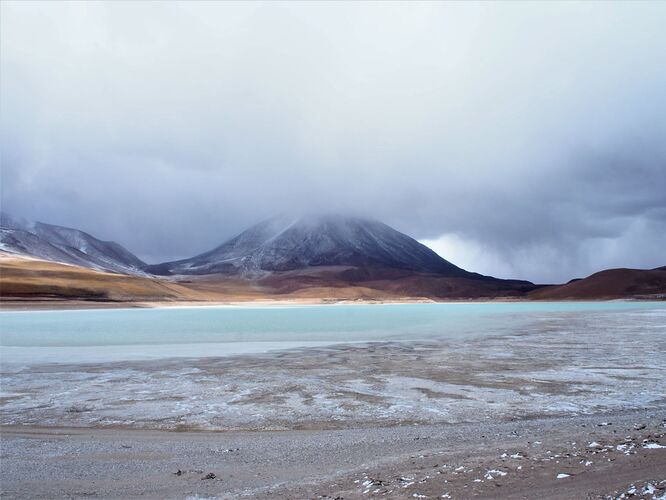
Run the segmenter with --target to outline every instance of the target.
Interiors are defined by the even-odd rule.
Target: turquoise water
[[[152,346],[182,344],[281,342],[295,343],[422,339],[501,334],[519,327],[524,321],[588,312],[606,312],[654,309],[666,310],[665,302],[550,302],[413,304],[292,306],[286,307],[215,307],[193,308],[81,310],[70,311],[0,312],[0,347],[47,347]]]
[[[73,427],[114,426],[176,429],[182,426],[208,430],[219,430],[291,427],[306,422],[382,422],[407,421],[426,423],[487,421],[498,418],[594,413],[633,408],[661,408],[666,397],[666,302],[557,303],[480,303],[274,307],[233,307],[0,313],[0,409],[3,424]],[[367,345],[372,340],[389,340],[381,345]],[[447,397],[428,397],[427,391]]]

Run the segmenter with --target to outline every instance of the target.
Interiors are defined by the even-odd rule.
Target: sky
[[[445,258],[466,269],[500,277],[526,279],[540,283],[565,281],[611,267],[653,268],[666,263],[666,2],[369,3],[17,2],[4,0],[0,6],[0,71],[1,208],[15,216],[83,229],[102,239],[116,240],[150,263],[191,256],[214,247],[257,221],[280,213],[343,212],[378,219],[427,244]]]

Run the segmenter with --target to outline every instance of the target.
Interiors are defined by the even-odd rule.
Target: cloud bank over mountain
[[[203,252],[261,219],[284,212],[345,212],[374,217],[430,244],[445,258],[471,271],[535,281],[561,281],[612,266],[655,267],[666,263],[666,67],[661,61],[666,48],[666,3],[629,4],[369,3],[42,3],[2,2],[1,63],[2,209],[30,219],[76,227],[121,243],[150,263]]]

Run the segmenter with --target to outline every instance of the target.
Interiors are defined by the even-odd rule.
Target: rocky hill
[[[6,213],[0,213],[0,250],[13,254],[30,256],[49,261],[75,265],[97,270],[109,271],[126,274],[144,274],[142,270],[146,264],[119,244],[112,241],[102,241],[81,230],[38,222],[33,222],[14,217]]]

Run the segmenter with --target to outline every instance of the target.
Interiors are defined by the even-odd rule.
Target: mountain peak
[[[472,275],[443,259],[433,251],[410,237],[378,221],[360,217],[325,213],[304,215],[281,215],[260,222],[232,239],[209,251],[192,258],[148,267],[149,271],[160,274],[202,274],[229,273],[252,274],[276,271],[284,271],[323,266],[383,267],[454,276]]]

